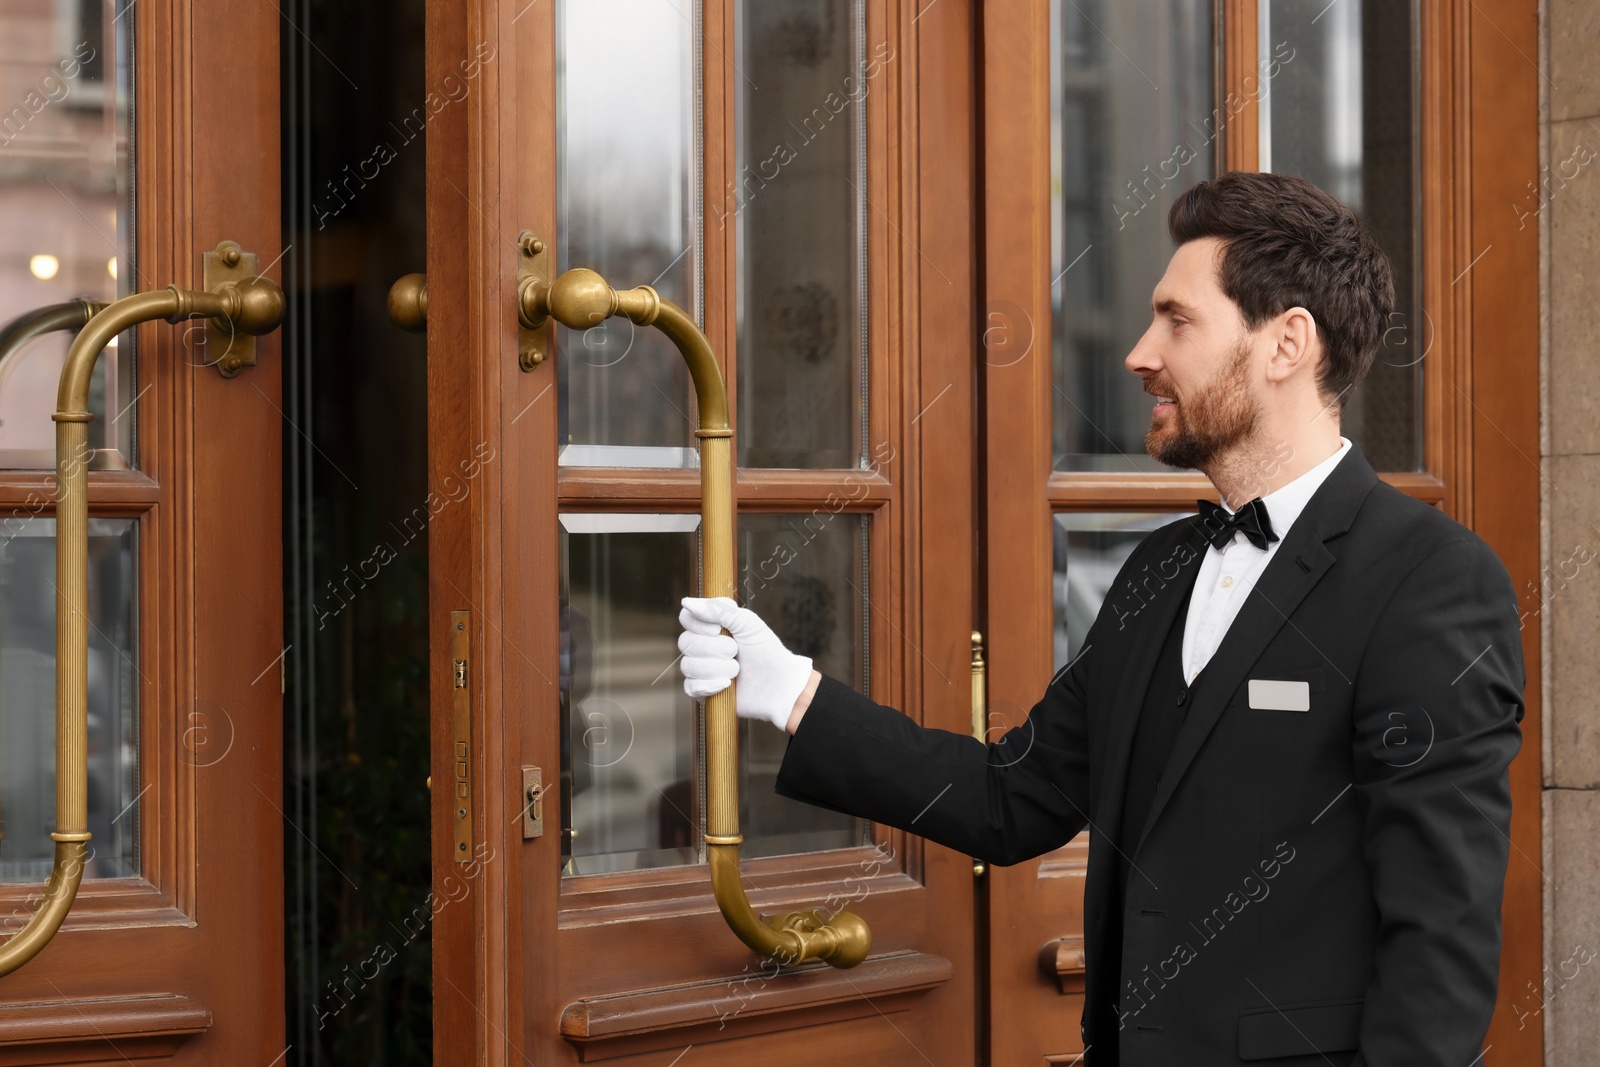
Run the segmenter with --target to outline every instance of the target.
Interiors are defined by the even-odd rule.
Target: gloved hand
[[[713,598],[683,598],[680,622],[684,629],[678,643],[683,654],[680,664],[685,690],[694,699],[703,699],[726,688],[736,676],[740,679],[736,692],[736,714],[742,718],[761,719],[785,730],[795,704],[811,677],[812,659],[789,652],[774,633],[754,612],[738,606],[730,597]],[[732,637],[720,633],[725,627]]]

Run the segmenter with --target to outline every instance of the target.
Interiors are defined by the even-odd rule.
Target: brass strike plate
[[[472,758],[471,731],[470,612],[458,609],[450,614],[451,678],[452,692],[450,801],[454,831],[454,858],[457,863],[466,864],[473,859],[472,840],[473,831],[471,762]]]
[[[544,791],[541,768],[534,766],[525,766],[520,769],[522,773],[523,837],[526,841],[543,836],[543,811]]]
[[[240,369],[256,365],[257,338],[234,328],[229,322],[206,318],[204,364],[213,365],[224,378],[234,377]],[[217,293],[225,284],[246,282],[256,277],[258,260],[254,253],[243,251],[235,241],[223,240],[214,251],[204,253],[202,283],[206,292]]]
[[[547,357],[551,334],[548,323],[547,296],[552,280],[553,251],[529,229],[519,234],[518,288],[519,324],[519,364],[524,372],[536,369]]]

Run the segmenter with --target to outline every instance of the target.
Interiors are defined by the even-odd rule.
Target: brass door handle
[[[641,326],[656,326],[673,342],[686,362],[697,394],[702,485],[703,596],[736,596],[734,565],[735,515],[732,502],[732,452],[726,388],[709,341],[686,312],[648,286],[617,292],[592,270],[577,268],[560,275],[551,285],[526,275],[519,293],[519,319],[525,329],[537,329],[547,315],[573,330],[587,330],[618,314]],[[755,952],[786,965],[819,958],[840,969],[852,967],[867,958],[872,936],[864,920],[848,910],[826,917],[820,909],[757,917],[745,893],[739,872],[739,788],[735,691],[732,685],[706,700],[706,736],[708,808],[706,841],[713,894],[725,919],[735,934]],[[524,234],[523,256],[530,259],[545,252],[541,244]]]
[[[93,316],[109,306],[100,302],[78,299],[35,309],[20,316],[0,328],[0,389],[4,388],[8,367],[23,347],[36,338],[54,332],[79,332]],[[90,466],[99,466],[91,460]]]
[[[971,650],[971,711],[973,736],[981,743],[987,743],[988,717],[986,695],[986,662],[984,656],[984,637],[980,631],[973,630],[970,634]],[[975,877],[982,877],[988,868],[982,859],[973,859],[973,872]]]
[[[393,324],[409,332],[420,333],[426,330],[428,304],[427,278],[425,274],[415,273],[405,275],[395,281],[389,291],[387,299],[387,310]]]
[[[174,323],[190,318],[207,318],[210,331],[227,343],[215,364],[226,377],[254,361],[253,337],[276,329],[284,314],[284,294],[274,282],[254,275],[255,258],[228,241],[206,256],[206,291],[168,289],[129,295],[91,316],[69,349],[58,387],[56,422],[56,821],[54,861],[42,900],[23,928],[0,947],[0,975],[10,974],[33,958],[55,935],[75,899],[88,856],[87,783],[88,472],[85,461],[89,421],[88,400],[94,368],[104,348],[125,329],[160,318]]]
[[[48,333],[60,331],[79,332],[90,319],[108,305],[85,300],[74,300],[58,304],[45,306],[20,316],[0,328],[0,378],[3,378],[6,365],[20,348],[33,339]]]

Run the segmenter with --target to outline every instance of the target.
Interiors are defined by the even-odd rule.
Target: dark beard
[[[1153,424],[1146,436],[1146,451],[1161,463],[1183,469],[1202,469],[1211,465],[1219,456],[1248,438],[1254,431],[1260,419],[1260,411],[1247,388],[1249,355],[1248,342],[1240,341],[1228,365],[1204,389],[1191,399],[1181,399],[1173,413],[1177,426],[1173,431],[1159,431]]]

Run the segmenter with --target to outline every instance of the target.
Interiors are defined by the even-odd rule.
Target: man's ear
[[[1286,310],[1275,319],[1271,327],[1274,348],[1267,367],[1268,381],[1275,383],[1283,382],[1302,370],[1313,370],[1321,352],[1321,341],[1315,320],[1306,308],[1295,306]]]

